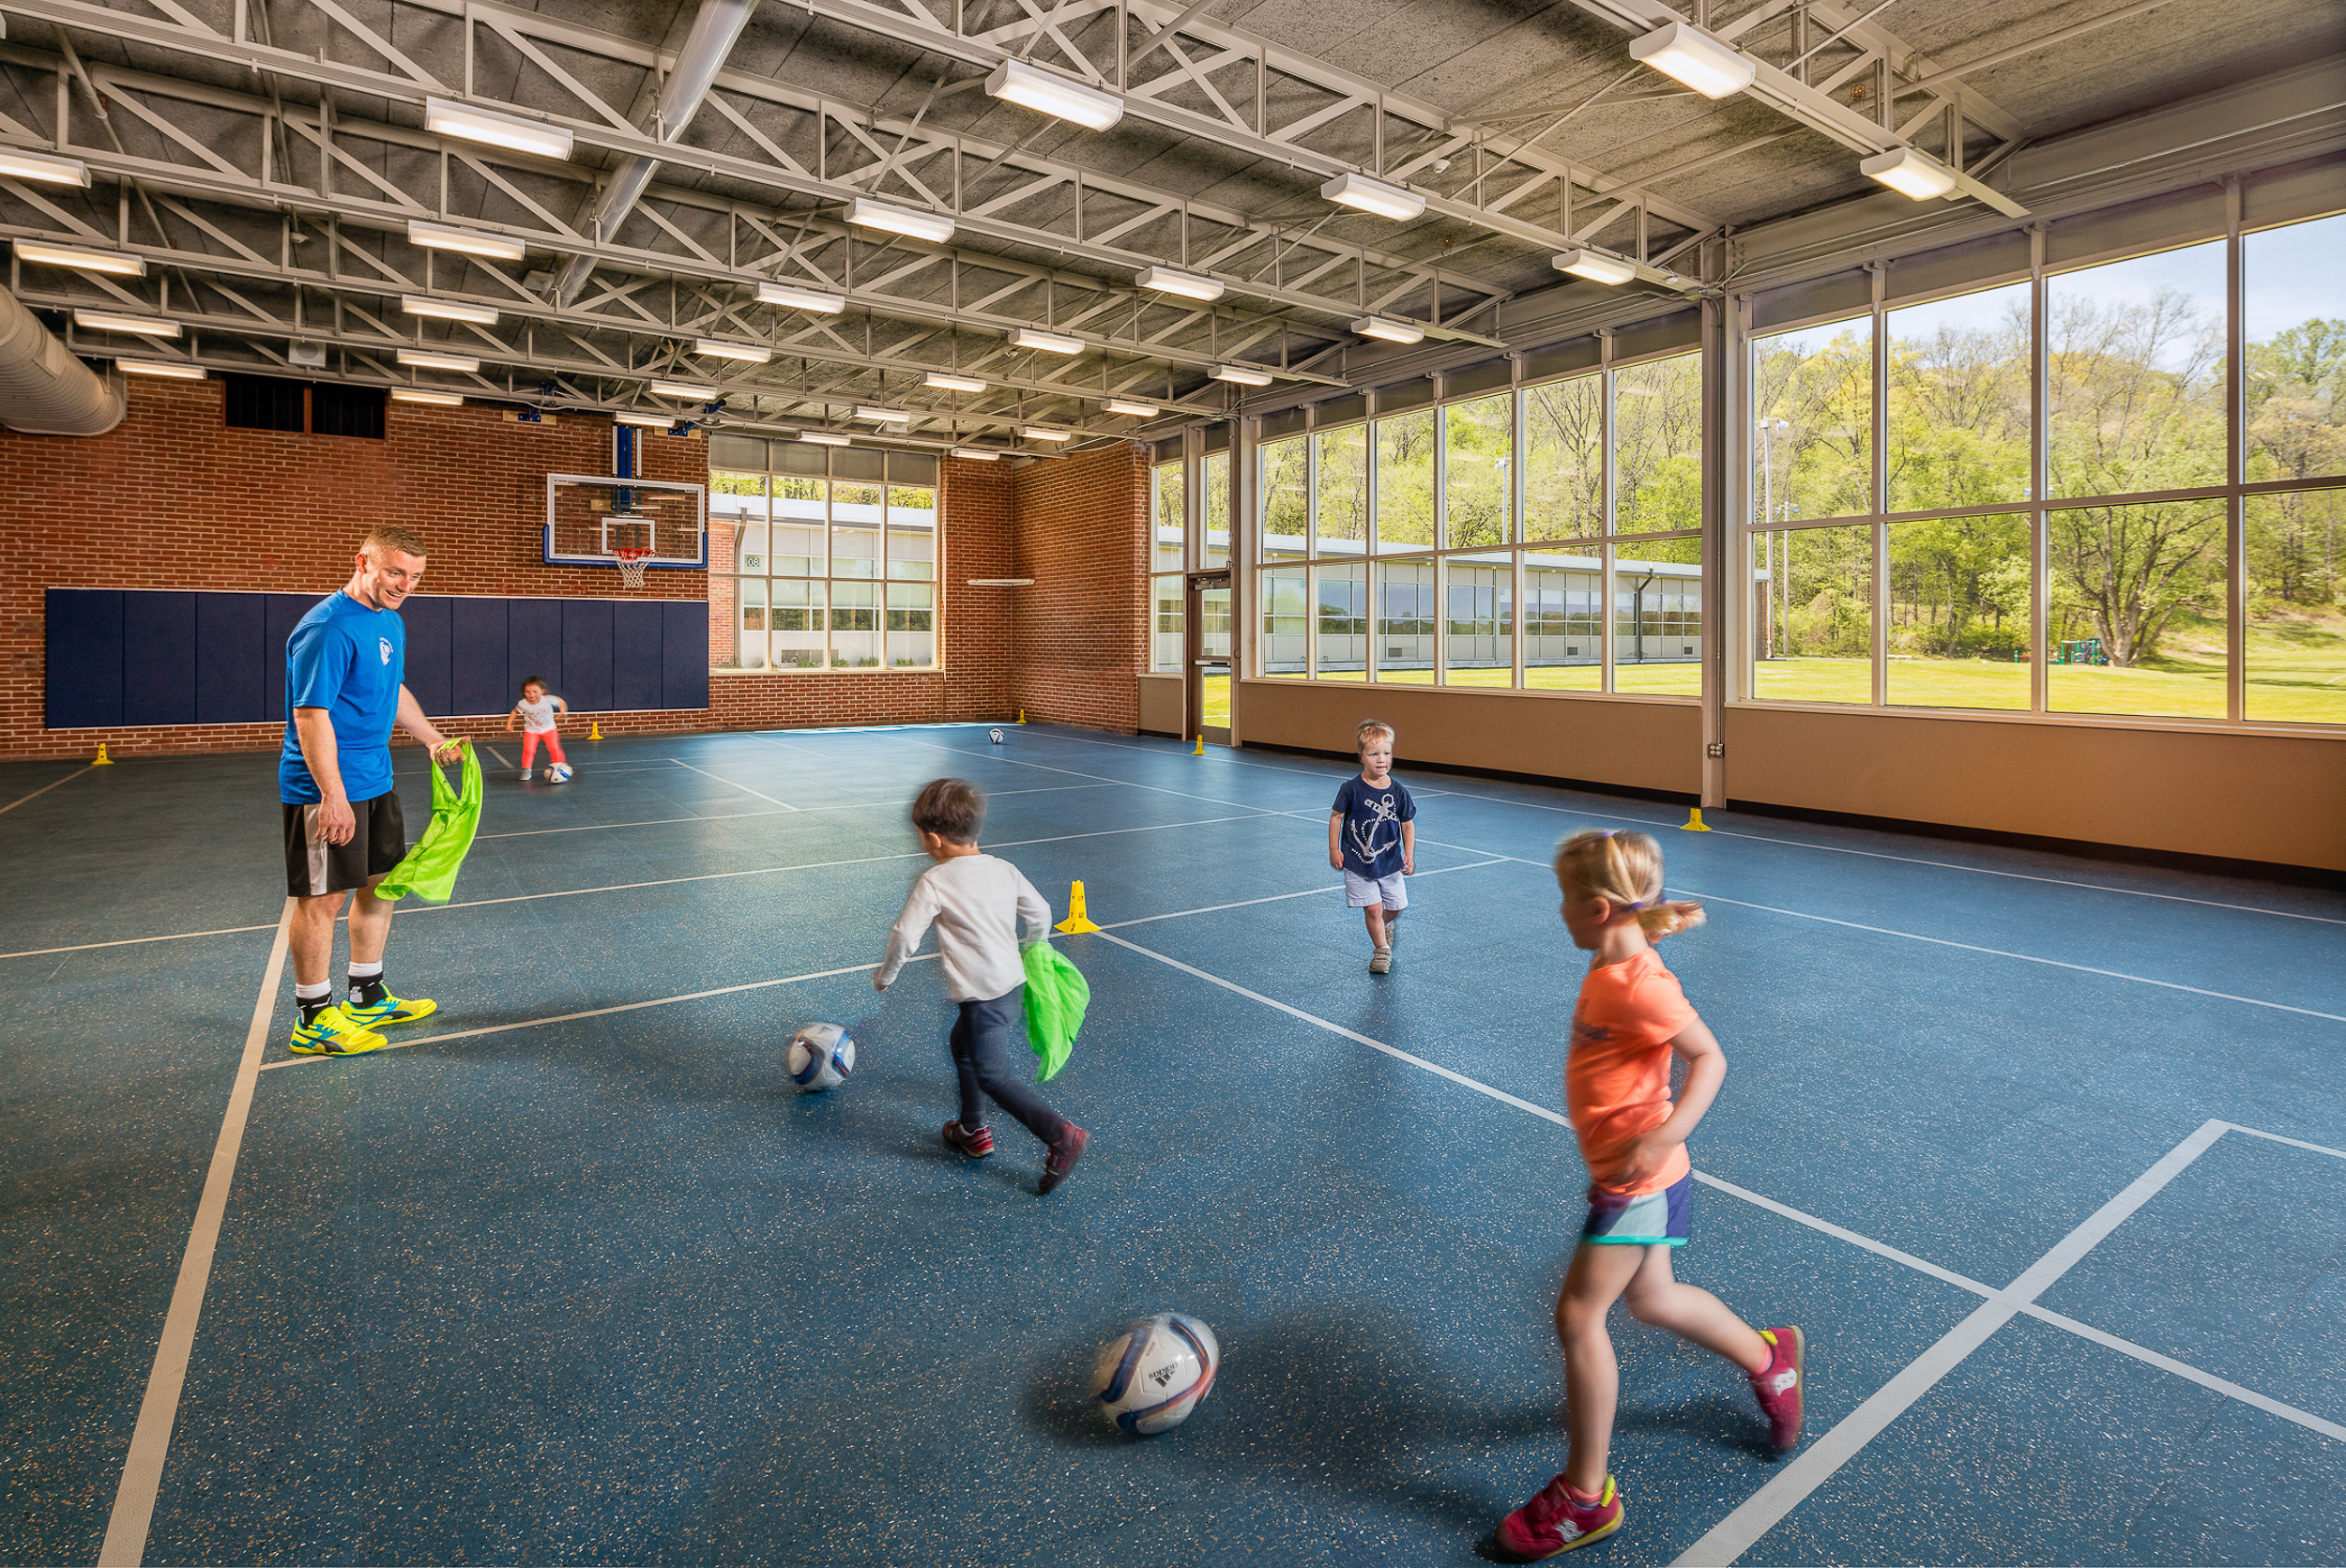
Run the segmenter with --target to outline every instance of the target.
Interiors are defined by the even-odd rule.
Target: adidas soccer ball
[[[547,770],[548,780],[555,784],[565,784],[572,778],[572,769],[568,764],[556,764]]]
[[[827,1023],[814,1023],[800,1028],[789,1042],[785,1065],[793,1082],[806,1092],[825,1090],[837,1086],[853,1071],[856,1059],[856,1045],[843,1027]]]
[[[1220,1361],[1217,1338],[1206,1324],[1182,1313],[1167,1313],[1150,1317],[1106,1347],[1095,1366],[1090,1386],[1107,1418],[1127,1432],[1151,1437],[1183,1423],[1211,1389]]]
[[[998,726],[989,730],[989,736],[992,742],[996,744],[1002,744],[1005,740],[1004,731]]]

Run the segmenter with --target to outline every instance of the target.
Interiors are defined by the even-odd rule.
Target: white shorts
[[[1385,909],[1396,912],[1407,908],[1408,901],[1402,874],[1396,873],[1373,880],[1348,868],[1344,872],[1348,907],[1364,908],[1380,902]]]

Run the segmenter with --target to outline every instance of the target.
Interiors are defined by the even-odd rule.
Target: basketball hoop
[[[634,548],[621,547],[614,550],[613,554],[625,588],[635,589],[644,586],[646,570],[653,550],[648,547]]]

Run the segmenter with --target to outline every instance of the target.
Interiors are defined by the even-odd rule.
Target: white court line
[[[12,810],[91,770],[97,764],[86,764],[82,768],[4,806],[0,806],[0,814]]]
[[[755,797],[790,812],[800,812],[800,808],[744,784],[724,778],[678,759],[669,758],[679,766],[714,781]]]
[[[286,899],[249,1026],[245,1045],[145,1388],[99,1558],[99,1568],[134,1568],[141,1563],[221,1225],[287,954],[294,899]]]
[[[2121,895],[2203,905],[2207,906],[2335,924],[2346,924],[2346,918],[2329,917],[2075,880],[1774,837],[1713,826],[1710,831],[1726,836],[1803,849],[1881,859],[1973,874],[2034,881]],[[1677,830],[1677,823],[1489,795],[1461,788],[1440,792],[1486,803],[1514,806],[1557,814],[1630,822],[1659,830]],[[1225,765],[1310,777],[1321,776],[1308,770],[1227,757]],[[1045,738],[1156,755],[1155,749],[1053,734]],[[1412,791],[1422,796],[1431,792]]]
[[[885,808],[906,809],[907,802],[900,799],[878,801],[866,801],[788,808],[777,811],[757,811],[615,823],[603,823],[477,835],[476,842],[490,840],[667,825],[760,818],[789,814],[810,814],[827,812]],[[1033,789],[988,791],[989,798],[1040,793],[1081,791],[1113,786],[1095,783],[1073,785],[1043,786]]]
[[[493,746],[483,743],[482,748],[497,760],[502,767],[509,769],[513,768],[513,764]]]

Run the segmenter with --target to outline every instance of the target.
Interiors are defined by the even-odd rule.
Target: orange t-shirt
[[[1631,1184],[1617,1176],[1627,1143],[1666,1121],[1673,1110],[1668,1083],[1673,1054],[1667,1043],[1698,1018],[1675,977],[1651,948],[1623,962],[1592,968],[1583,982],[1575,1013],[1565,1074],[1566,1104],[1583,1157],[1597,1186],[1610,1193],[1631,1195],[1664,1191],[1688,1174],[1692,1165],[1683,1145],[1673,1151],[1659,1171]]]

